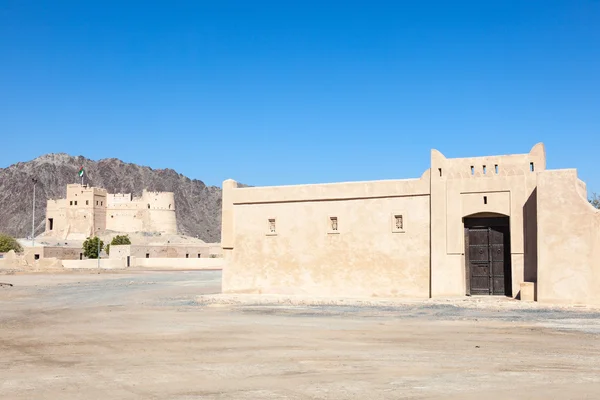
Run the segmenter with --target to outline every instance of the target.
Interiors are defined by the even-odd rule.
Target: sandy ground
[[[600,311],[563,309],[493,299],[383,304],[355,303],[310,305],[300,302],[293,304],[267,298],[219,296],[221,272],[162,272],[122,274],[0,275],[0,282],[13,283],[14,287],[0,287],[0,399],[418,399],[600,399]]]

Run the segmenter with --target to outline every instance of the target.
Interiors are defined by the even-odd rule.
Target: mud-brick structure
[[[224,251],[223,292],[228,293],[258,293],[333,296],[434,298],[473,295],[499,295],[525,299],[561,303],[600,304],[600,212],[588,203],[585,183],[579,180],[575,169],[547,170],[544,144],[540,143],[524,154],[449,159],[437,150],[432,150],[430,167],[417,179],[264,187],[239,187],[233,179],[223,182],[222,245]]]
[[[47,205],[46,226],[45,235],[70,240],[82,240],[99,232],[107,230],[118,232],[159,232],[169,234],[177,234],[174,194],[170,192],[151,192],[144,190],[141,197],[135,197],[131,194],[109,194],[105,189],[77,184],[69,184],[67,188],[67,194],[66,199],[48,200]]]

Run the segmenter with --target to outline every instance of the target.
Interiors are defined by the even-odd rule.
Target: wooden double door
[[[467,295],[498,295],[511,296],[512,292],[510,253],[510,234],[508,217],[500,217],[496,218],[465,218],[465,258],[467,270]]]

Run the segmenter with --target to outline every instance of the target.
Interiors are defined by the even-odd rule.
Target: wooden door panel
[[[494,261],[504,261],[504,247],[505,246],[496,244],[490,246],[491,259]]]
[[[474,295],[480,294],[495,295],[502,295],[506,293],[506,283],[505,274],[506,262],[505,258],[510,256],[506,254],[505,242],[508,232],[508,226],[490,227],[486,228],[480,226],[476,228],[467,228],[467,244],[469,276],[469,283],[470,293]]]
[[[492,294],[497,295],[504,295],[505,293],[505,281],[504,276],[500,277],[495,276],[493,279],[493,290]]]
[[[479,262],[477,261],[486,262],[489,260],[489,251],[488,247],[478,246],[470,246],[469,253],[469,257],[471,262]]]
[[[487,264],[478,264],[472,263],[471,266],[471,276],[485,276],[489,277],[489,265]]]
[[[472,246],[487,246],[488,244],[488,229],[473,228],[469,230],[469,244]]]
[[[490,244],[495,245],[495,244],[502,245],[504,244],[504,235],[503,228],[492,228],[494,227],[490,228],[490,234],[489,236]]]
[[[494,260],[491,264],[492,268],[492,276],[497,277],[503,277],[504,275],[504,262],[502,261],[498,261]]]

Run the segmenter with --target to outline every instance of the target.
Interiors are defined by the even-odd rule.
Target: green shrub
[[[83,244],[83,252],[84,256],[90,259],[96,259],[99,257],[98,250],[101,252],[104,247],[104,242],[97,237],[91,238],[88,237]],[[97,249],[99,245],[100,249]]]
[[[19,253],[23,251],[23,249],[21,245],[17,242],[17,240],[10,236],[5,234],[0,233],[0,252],[4,253],[9,251],[12,250]]]
[[[106,246],[106,253],[110,255],[110,246],[113,245],[130,245],[131,243],[130,238],[126,235],[118,235],[114,237],[113,238],[111,242],[111,243]]]

